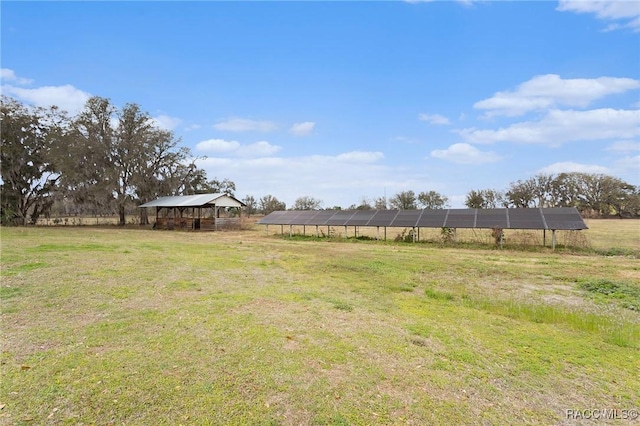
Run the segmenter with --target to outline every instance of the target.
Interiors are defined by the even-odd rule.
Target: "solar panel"
[[[256,223],[267,225],[289,224],[289,221],[292,216],[290,211],[275,211],[266,216]]]
[[[422,210],[400,210],[392,222],[389,226],[394,227],[415,227],[421,214],[422,214]]]
[[[376,213],[376,210],[356,210],[353,215],[348,221],[347,226],[366,226]]]
[[[478,209],[476,213],[477,213],[475,225],[476,228],[500,228],[504,229],[509,228],[508,218],[506,213],[506,209]]]
[[[588,229],[576,208],[518,208],[516,209],[476,209],[422,210],[334,210],[312,211],[275,211],[256,222],[263,225],[316,225],[339,226],[419,227],[481,228],[531,229],[571,230]]]
[[[450,209],[445,222],[444,226],[451,228],[475,228],[476,209]]]
[[[297,211],[295,215],[296,216],[293,216],[289,224],[294,225],[304,225],[318,213],[315,211]]]
[[[433,210],[424,210],[418,221],[417,226],[422,227],[432,227],[434,228],[443,227],[448,211],[447,209],[437,209]]]
[[[330,217],[324,224],[331,226],[344,226],[353,215],[355,211],[345,210],[339,210],[334,212],[336,213]]]
[[[578,230],[587,228],[582,218],[576,210],[572,208],[549,208],[542,211],[548,229],[556,230],[560,229],[569,230]]]
[[[323,211],[318,211],[316,216],[312,217],[313,222],[310,222],[307,224],[312,225],[325,225],[328,220],[334,215],[336,211],[334,210],[325,210]]]
[[[376,214],[369,222],[369,226],[389,226],[399,211],[397,210],[378,210]]]
[[[518,208],[516,209],[508,209],[509,227],[512,229],[547,229],[540,209],[532,208]]]

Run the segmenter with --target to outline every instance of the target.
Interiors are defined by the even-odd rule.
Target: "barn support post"
[[[316,225],[316,238],[320,237],[319,236],[319,225]]]
[[[416,243],[416,228],[414,227],[412,227],[412,242],[415,243]]]
[[[453,231],[453,239],[454,243],[457,242],[457,228],[454,228]]]
[[[289,237],[291,238],[293,235],[292,226],[294,226],[290,224],[289,227]]]
[[[284,225],[281,224],[281,235],[284,235]]]
[[[555,250],[556,242],[556,229],[552,230],[552,250]]]
[[[348,239],[348,228],[346,224],[345,227],[345,239]]]
[[[303,225],[303,236],[306,236],[306,225]]]
[[[384,230],[384,241],[388,240],[387,239],[387,228],[385,225]]]
[[[378,225],[376,228],[376,240],[380,241],[380,228]]]
[[[546,229],[543,229],[543,247],[546,247]]]

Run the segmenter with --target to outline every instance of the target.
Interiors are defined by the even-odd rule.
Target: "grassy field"
[[[498,249],[489,244],[465,246],[266,236],[263,227],[241,231],[197,233],[85,227],[1,228],[2,278],[0,424],[154,424],[366,425],[379,424],[581,424],[567,417],[567,410],[640,409],[640,232],[636,221],[591,221],[585,235],[592,250]]]

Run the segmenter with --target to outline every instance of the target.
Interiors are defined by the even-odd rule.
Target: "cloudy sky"
[[[238,197],[273,195],[290,206],[302,195],[323,200],[323,207],[345,206],[408,190],[417,192],[435,190],[449,197],[451,207],[463,207],[465,196],[471,189],[506,189],[509,183],[541,173],[579,171],[612,175],[640,186],[640,1],[485,2],[465,1],[304,2],[2,2],[1,31],[2,93],[27,103],[59,106],[74,114],[92,94],[107,97],[117,106],[137,102],[156,119],[158,125],[171,130],[190,148],[210,177],[235,181]]]

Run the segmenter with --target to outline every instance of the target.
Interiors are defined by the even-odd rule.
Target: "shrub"
[[[455,230],[454,228],[446,227],[442,227],[440,233],[442,242],[445,243],[450,243],[454,242],[455,238]]]
[[[504,230],[499,227],[495,227],[491,229],[491,234],[494,240],[496,245],[502,245],[504,241]]]

